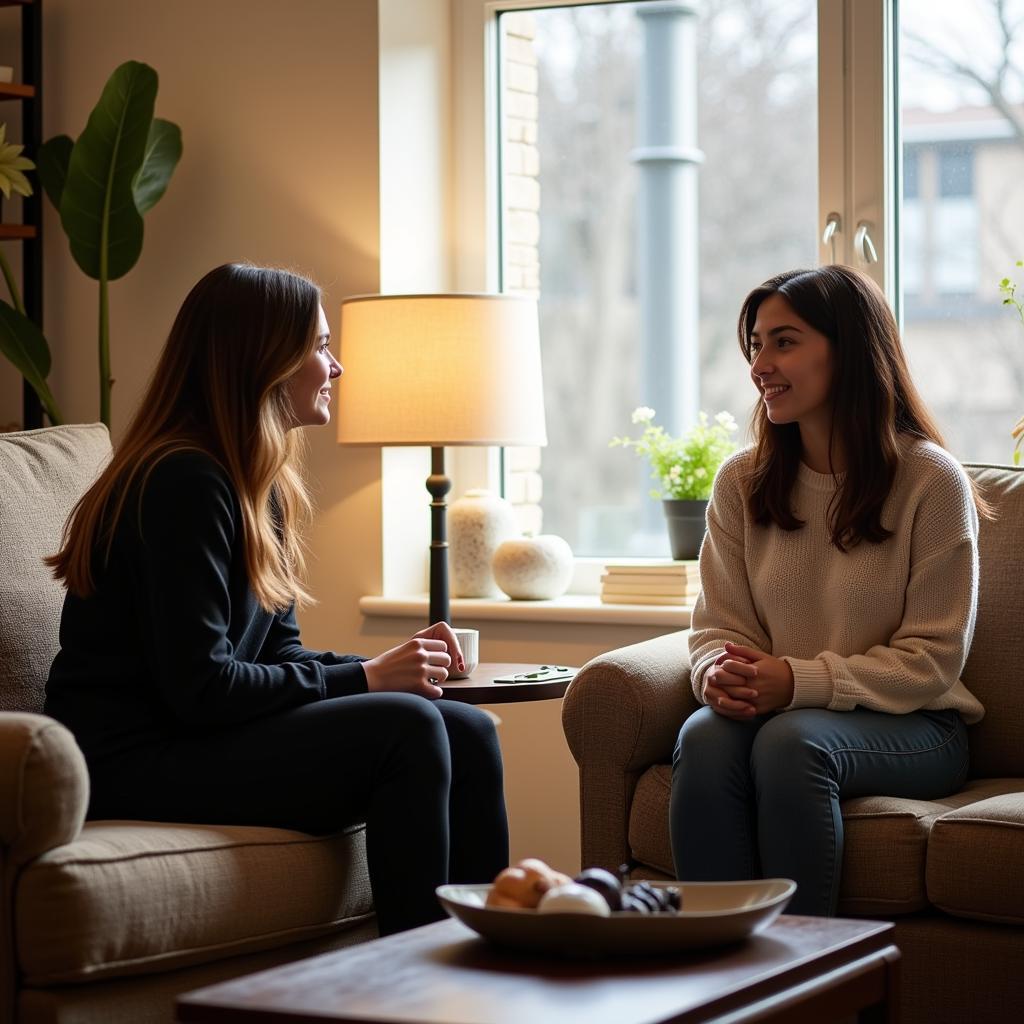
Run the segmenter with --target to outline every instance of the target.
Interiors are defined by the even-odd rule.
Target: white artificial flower
[[[632,424],[648,423],[652,421],[656,414],[654,409],[644,406],[640,406],[635,409],[632,414]]]
[[[727,411],[720,411],[715,418],[716,422],[730,432],[735,431],[738,426],[732,414]]]
[[[707,473],[706,469],[702,466],[696,468],[694,474],[697,479],[702,479],[706,477]]]

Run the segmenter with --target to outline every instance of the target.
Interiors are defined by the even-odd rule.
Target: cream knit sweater
[[[984,717],[983,705],[959,681],[975,625],[978,589],[977,515],[969,483],[960,465],[943,448],[909,439],[880,519],[895,534],[880,544],[863,541],[844,554],[832,545],[827,527],[827,506],[836,486],[832,477],[801,466],[792,494],[792,507],[805,526],[793,532],[753,523],[746,503],[746,486],[753,464],[753,448],[744,449],[725,462],[718,473],[708,511],[708,532],[700,554],[701,593],[694,609],[690,642],[693,692],[702,701],[705,675],[728,641],[755,647],[788,661],[794,676],[794,699],[785,710],[813,707],[844,711],[859,707],[897,714],[923,709],[956,709],[969,725]]]

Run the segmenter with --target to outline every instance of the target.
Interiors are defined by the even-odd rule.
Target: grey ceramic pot
[[[672,559],[683,560],[697,559],[705,531],[707,500],[695,500],[663,499],[663,507],[668,528]]]

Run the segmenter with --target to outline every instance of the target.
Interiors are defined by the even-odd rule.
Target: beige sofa
[[[934,802],[869,796],[844,802],[845,845],[839,914],[893,920],[904,963],[900,1020],[936,1024],[1005,1024],[1024,1013],[1024,468],[968,466],[998,513],[998,520],[982,524],[980,542],[981,580],[977,628],[963,679],[986,707],[985,720],[970,729],[971,770],[964,790]],[[681,631],[592,659],[577,676],[563,703],[563,727],[580,772],[583,865],[613,868],[628,862],[635,877],[673,877],[668,826],[671,752],[681,723],[697,706],[691,692],[686,634]]]
[[[84,760],[69,731],[41,713],[44,682],[57,645],[62,588],[49,577],[40,557],[56,550],[65,517],[110,453],[108,435],[100,424],[0,434],[0,992],[0,1024],[48,1022],[141,1022],[173,1020],[173,999],[179,992],[375,936],[362,828],[323,838],[277,829],[119,821],[85,821],[89,782]]]

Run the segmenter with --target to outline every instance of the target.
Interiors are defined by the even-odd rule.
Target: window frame
[[[819,260],[826,264],[833,256],[820,237],[830,212],[839,213],[842,227],[835,237],[835,260],[862,268],[880,285],[899,314],[898,268],[897,214],[899,193],[899,128],[895,50],[898,0],[818,0]],[[500,280],[500,156],[498,15],[505,12],[580,5],[570,0],[453,0],[452,51],[452,166],[454,281],[457,290],[497,290]],[[476,485],[501,491],[501,461],[494,452],[460,451],[459,472]],[[597,593],[600,574],[608,557],[578,557],[571,593]],[[866,221],[879,261],[867,265],[855,250],[856,226]],[[620,0],[579,0],[587,4],[614,3]]]

